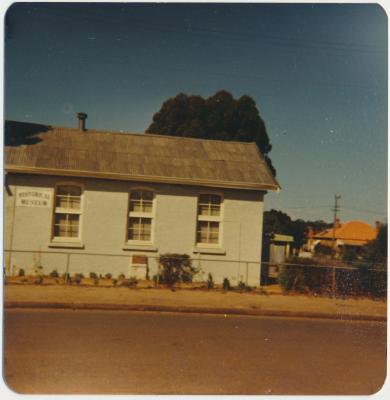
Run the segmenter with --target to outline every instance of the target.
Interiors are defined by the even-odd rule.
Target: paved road
[[[186,314],[86,311],[30,310],[8,310],[5,314],[5,377],[12,390],[22,393],[185,394],[370,394],[377,391],[384,383],[386,364],[386,324],[374,322],[360,322],[348,323],[339,321],[248,317],[232,317]]]

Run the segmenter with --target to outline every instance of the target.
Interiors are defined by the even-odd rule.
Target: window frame
[[[133,245],[148,246],[153,245],[154,241],[155,209],[156,211],[156,190],[152,188],[140,186],[130,187],[130,190],[128,191],[127,202],[126,226],[125,237],[125,245]],[[150,231],[150,240],[129,239],[129,221],[131,217],[136,218],[146,218],[151,220]],[[140,211],[130,211],[130,203],[131,193],[136,191],[141,192],[151,192],[153,196],[152,201],[152,212],[148,213]]]
[[[52,213],[51,236],[51,242],[56,243],[81,243],[82,233],[82,225],[84,210],[84,185],[80,183],[72,181],[62,181],[55,184],[54,190],[53,201]],[[57,214],[68,214],[79,215],[78,232],[77,237],[69,237],[55,236],[55,223]],[[74,209],[58,207],[56,206],[57,202],[57,197],[58,189],[62,186],[72,186],[80,188],[81,192],[80,197],[80,209]]]
[[[222,241],[223,225],[224,203],[224,197],[222,192],[212,191],[202,191],[198,193],[197,199],[196,220],[195,243],[195,248],[200,249],[204,248],[209,249],[215,249],[222,248]],[[206,243],[198,241],[198,227],[200,221],[215,222],[219,222],[218,231],[218,243]],[[206,215],[200,215],[199,211],[200,203],[200,198],[202,195],[219,196],[220,198],[220,212],[218,216]]]

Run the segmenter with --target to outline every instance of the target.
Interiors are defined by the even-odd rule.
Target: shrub
[[[24,269],[20,268],[22,269],[19,269],[18,274],[19,277],[24,277],[25,276],[25,272]]]
[[[227,291],[232,289],[231,288],[230,282],[228,278],[224,278],[224,279],[222,284],[223,290]]]
[[[90,272],[89,275],[90,278],[93,279],[97,279],[98,277],[96,273],[94,272]]]
[[[57,270],[54,270],[50,272],[49,276],[53,278],[58,278],[59,276],[59,274]]]
[[[125,275],[122,273],[118,275],[118,279],[125,279]]]
[[[62,278],[63,278],[65,282],[67,282],[71,280],[70,274],[68,273],[64,273],[62,274]]]
[[[317,244],[314,249],[314,253],[316,254],[323,255],[329,255],[329,256],[333,254],[334,252],[334,250],[329,246],[318,244]]]
[[[125,279],[121,284],[121,286],[124,286],[129,288],[133,288],[137,286],[138,282],[137,278],[133,277],[128,278],[130,279]]]
[[[211,273],[209,273],[208,276],[207,284],[207,288],[210,289],[214,288],[214,284],[213,277]]]
[[[175,283],[180,282],[192,282],[193,277],[198,271],[192,266],[192,262],[188,254],[173,254],[167,253],[159,257],[159,263],[162,267],[161,275],[159,280],[163,283],[167,284],[171,287],[175,285]]]
[[[278,281],[284,292],[296,291],[299,292],[313,292],[317,293],[329,291],[331,286],[331,269],[326,266],[321,265],[313,259],[302,259],[297,257],[293,257],[287,261],[292,265],[283,265],[278,277]]]
[[[76,284],[80,284],[82,280],[84,277],[85,276],[81,273],[76,273],[74,276],[74,281]]]
[[[106,279],[112,279],[112,274],[110,273],[106,273],[105,276]]]
[[[240,281],[237,286],[237,288],[240,292],[241,291],[249,292],[253,290],[252,287],[246,285],[244,282]]]

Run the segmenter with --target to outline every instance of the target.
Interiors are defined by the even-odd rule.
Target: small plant
[[[59,276],[59,274],[57,270],[54,270],[50,272],[49,276],[52,278],[58,278]]]
[[[259,294],[261,295],[265,295],[267,296],[269,295],[267,291],[265,290],[263,286],[260,286],[259,290]]]
[[[35,276],[43,276],[43,267],[40,265],[36,265],[35,267],[34,265],[33,271]]]
[[[232,290],[231,289],[231,287],[230,282],[228,278],[224,278],[222,285],[224,291]]]
[[[74,275],[74,282],[78,285],[79,285],[84,277],[84,275],[82,273],[78,273]]]
[[[68,273],[63,273],[62,275],[62,279],[66,282],[70,282],[71,280],[70,274]]]
[[[214,284],[213,277],[211,273],[208,274],[207,287],[208,289],[212,289],[214,288]]]
[[[97,279],[98,277],[96,273],[94,272],[90,272],[89,274],[89,278],[93,279]]]
[[[106,279],[112,279],[112,274],[110,273],[106,273],[105,276]]]
[[[244,291],[246,287],[245,283],[241,281],[240,281],[237,286],[237,289],[241,291]]]
[[[122,282],[121,286],[124,286],[129,288],[133,288],[137,286],[138,282],[137,278],[133,277],[128,278],[130,279],[126,279]]]
[[[125,279],[125,275],[122,273],[118,275],[118,279],[122,279],[121,280]]]
[[[22,269],[19,269],[18,274],[19,277],[24,277],[25,276],[25,272],[24,269],[20,268]]]

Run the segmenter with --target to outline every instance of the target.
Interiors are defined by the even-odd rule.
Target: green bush
[[[71,280],[70,275],[69,273],[64,273],[62,274],[62,278],[63,278],[65,282],[67,282]]]
[[[222,285],[223,289],[224,290],[226,291],[231,290],[231,286],[230,282],[228,278],[224,278]]]
[[[382,298],[387,296],[387,271],[384,267],[375,271],[369,264],[362,261],[353,269],[347,269],[348,264],[343,264],[336,260],[329,261],[329,264],[323,264],[320,260],[310,259],[302,259],[294,257],[288,260],[287,265],[282,266],[278,278],[279,283],[286,293],[293,291],[304,293],[313,293],[326,294],[333,293],[333,273],[335,278],[336,290],[335,294],[341,296],[369,296],[377,298]],[[338,267],[333,271],[332,265],[336,264]]]
[[[19,268],[18,275],[20,277],[24,277],[25,275],[25,270],[21,268],[20,270]]]
[[[94,272],[90,272],[89,274],[89,278],[93,279],[97,279],[98,277],[96,273]]]
[[[125,275],[122,273],[118,275],[118,279],[125,279]]]
[[[137,286],[138,282],[138,280],[134,277],[130,277],[129,279],[125,279],[121,284],[121,286],[127,287],[129,288],[133,288]]]
[[[208,274],[207,287],[208,289],[212,289],[214,288],[214,284],[213,277],[211,273]]]
[[[73,279],[75,283],[79,285],[84,277],[85,276],[81,273],[76,273],[75,275],[74,273],[74,277]]]
[[[237,286],[237,290],[241,291],[242,293],[242,291],[249,292],[253,290],[253,288],[245,284],[244,282],[240,281]]]
[[[278,278],[278,281],[284,292],[296,291],[297,292],[309,292],[318,293],[330,291],[331,281],[331,269],[326,266],[320,264],[312,259],[302,259],[297,257],[293,257],[286,262],[291,265],[282,265]]]
[[[334,252],[334,250],[329,246],[318,244],[317,244],[314,249],[314,253],[320,255],[332,255]]]
[[[59,276],[59,274],[57,270],[54,270],[50,272],[49,276],[53,278],[58,278]]]
[[[106,279],[112,279],[112,274],[110,273],[106,273],[105,276]]]
[[[193,277],[198,271],[192,266],[192,262],[188,254],[180,254],[168,253],[160,256],[159,259],[159,263],[162,268],[159,281],[167,284],[171,287],[175,285],[178,282],[192,282]]]

